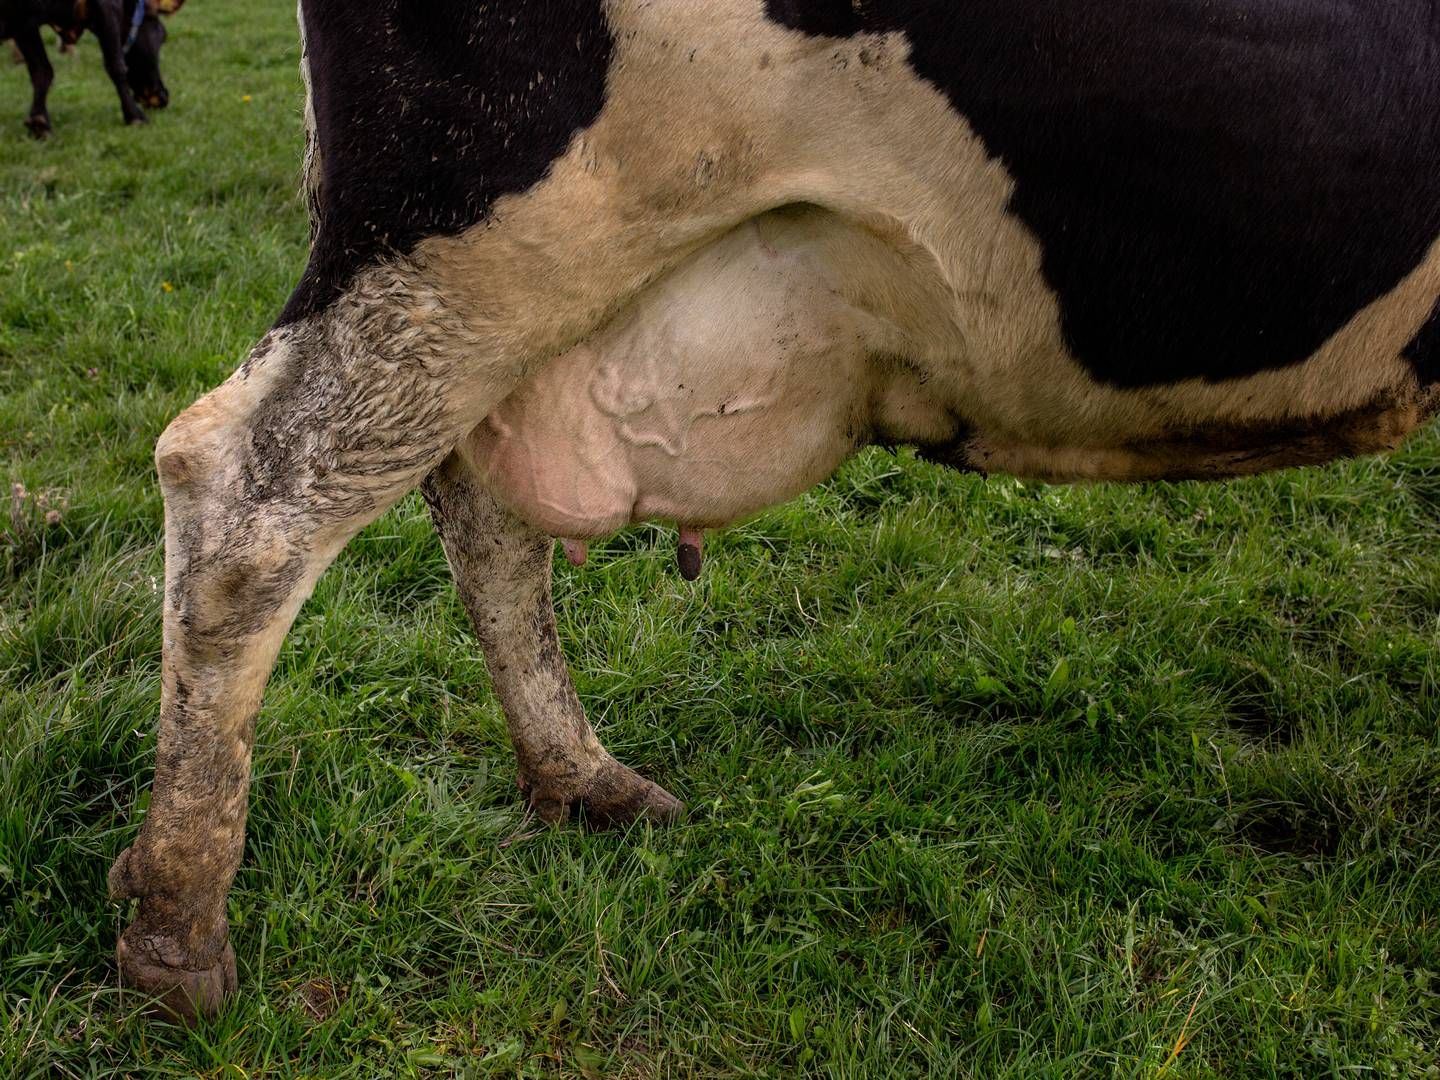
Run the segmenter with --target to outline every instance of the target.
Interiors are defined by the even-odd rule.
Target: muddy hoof
[[[661,824],[669,824],[678,820],[684,812],[684,804],[662,788],[611,758],[604,763],[582,791],[571,792],[522,781],[522,788],[528,791],[531,809],[547,823],[557,823],[578,812],[588,827],[597,830],[622,827],[643,817]]]
[[[228,940],[214,965],[202,970],[191,970],[166,961],[180,952],[170,939],[138,933],[133,925],[123,933],[117,945],[117,959],[122,985],[155,1000],[150,1012],[154,1016],[192,1026],[199,1017],[212,1018],[218,1014],[226,999],[235,993],[238,985],[235,954]]]
[[[599,829],[623,826],[642,817],[667,825],[679,819],[683,812],[683,804],[663,788],[616,761],[612,760],[606,763],[592,781],[581,800],[587,825]]]

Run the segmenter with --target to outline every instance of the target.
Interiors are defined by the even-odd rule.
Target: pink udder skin
[[[913,410],[920,396],[915,378],[904,368],[870,362],[889,330],[842,298],[827,249],[810,229],[783,222],[747,225],[717,242],[651,288],[595,337],[545,365],[489,415],[462,447],[494,494],[530,524],[561,538],[598,539],[639,520],[670,520],[695,529],[719,528],[794,497],[826,478],[873,435],[897,401]]]

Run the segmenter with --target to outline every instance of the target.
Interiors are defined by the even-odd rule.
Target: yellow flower
[[[252,100],[252,95],[248,94],[243,94],[241,100],[245,103],[250,103]]]
[[[173,292],[174,287],[169,281],[162,281],[161,288],[166,294]]]

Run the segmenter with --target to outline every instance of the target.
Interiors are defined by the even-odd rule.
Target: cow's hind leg
[[[520,782],[536,812],[546,821],[557,821],[582,806],[587,824],[601,827],[625,823],[643,815],[667,822],[678,816],[683,806],[666,791],[618,762],[601,746],[584,715],[558,642],[551,595],[552,538],[527,526],[500,505],[477,483],[473,473],[460,454],[452,454],[428,476],[422,486],[462,599],[480,642],[493,684],[502,705],[517,758]]]
[[[236,984],[235,956],[229,943],[225,901],[243,849],[254,723],[268,675],[287,629],[320,575],[348,540],[432,469],[468,421],[457,420],[456,385],[446,377],[445,352],[416,341],[411,321],[381,309],[375,318],[273,331],[235,375],[174,420],[157,443],[156,460],[165,497],[166,561],[162,687],[155,777],[148,811],[135,843],[118,857],[109,876],[113,896],[140,901],[117,947],[123,983],[160,998],[165,1009],[183,1018],[214,1011]],[[477,372],[466,385],[484,384]]]

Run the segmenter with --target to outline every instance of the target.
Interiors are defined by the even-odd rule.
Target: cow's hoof
[[[27,119],[25,125],[34,139],[45,139],[51,133],[51,126],[48,117],[42,116],[32,116]]]
[[[643,817],[661,824],[671,824],[683,815],[684,805],[663,788],[611,758],[605,763],[590,784],[582,800],[586,823],[594,828],[601,829],[625,825]]]
[[[148,118],[143,111],[138,111],[125,117],[125,123],[129,125],[144,124],[148,123]]]
[[[545,822],[553,824],[564,820],[577,811],[582,813],[586,826],[597,830],[624,826],[643,817],[661,824],[669,824],[678,820],[684,812],[683,804],[663,788],[613,759],[607,759],[583,790],[570,791],[539,783],[521,781],[522,788],[528,792],[531,809]]]
[[[192,1026],[200,1017],[213,1018],[238,988],[235,953],[228,939],[215,963],[202,970],[192,970],[175,963],[181,952],[172,939],[157,935],[147,935],[133,925],[123,932],[117,945],[117,959],[122,985],[155,1000],[150,1014]]]

